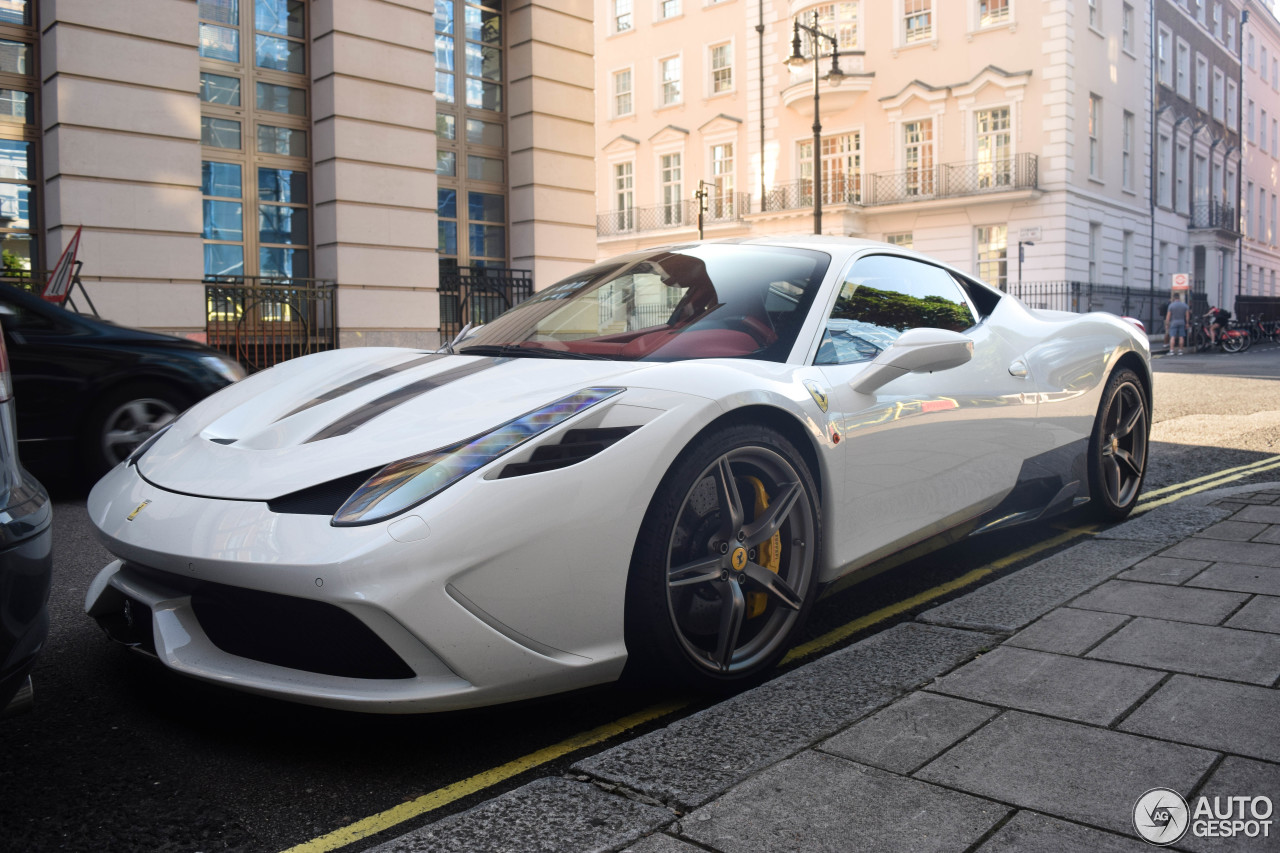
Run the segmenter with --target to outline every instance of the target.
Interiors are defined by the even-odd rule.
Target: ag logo
[[[1188,829],[1189,821],[1189,811],[1186,802],[1181,795],[1172,790],[1164,788],[1153,788],[1142,795],[1134,805],[1133,824],[1139,835],[1145,840],[1155,845],[1164,846],[1172,844],[1181,839]]]
[[[142,512],[144,508],[148,506],[152,501],[149,499],[143,501],[127,516],[126,520],[131,522]]]
[[[804,380],[804,386],[809,392],[811,396],[823,412],[827,412],[829,403],[827,395],[818,383],[812,380]]]

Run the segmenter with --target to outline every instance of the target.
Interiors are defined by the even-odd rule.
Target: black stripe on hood
[[[309,443],[347,434],[393,408],[421,395],[494,366],[501,360],[496,358],[477,358],[474,362],[457,367],[407,385],[372,401],[321,430],[304,442]]]
[[[276,419],[277,423],[315,406],[335,399],[381,379],[445,357],[443,353],[433,353],[416,358],[391,367],[385,368],[346,383],[323,393]]]

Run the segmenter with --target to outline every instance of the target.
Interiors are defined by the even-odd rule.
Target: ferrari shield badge
[[[804,380],[804,385],[809,392],[816,403],[824,413],[828,411],[828,397],[819,384],[812,380]]]
[[[127,516],[126,520],[131,522],[142,512],[145,507],[149,505],[152,501],[149,499],[143,501]]]

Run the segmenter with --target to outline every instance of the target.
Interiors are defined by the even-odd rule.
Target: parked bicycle
[[[1237,353],[1242,352],[1251,346],[1252,340],[1248,331],[1237,326],[1231,326],[1220,331],[1215,345],[1211,332],[1211,322],[1205,318],[1201,318],[1190,330],[1188,336],[1188,345],[1193,351],[1198,352],[1206,351],[1218,346],[1228,353]]]

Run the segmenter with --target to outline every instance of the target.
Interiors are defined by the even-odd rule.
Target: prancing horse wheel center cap
[[[742,547],[738,547],[732,552],[731,559],[731,565],[734,571],[740,572],[744,570],[748,561],[748,557],[746,549]]]

